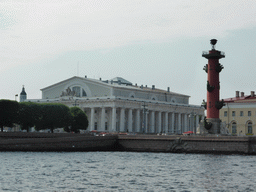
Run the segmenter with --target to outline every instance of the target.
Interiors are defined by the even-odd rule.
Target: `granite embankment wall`
[[[148,152],[170,152],[177,153],[181,152],[186,153],[208,153],[231,154],[256,154],[256,137],[246,136],[190,136],[172,135],[168,136],[146,135],[121,135],[99,136],[93,136],[82,134],[56,133],[24,133],[20,132],[6,133],[0,133],[0,151],[125,151]]]
[[[9,133],[0,133],[0,151],[107,151],[111,151],[115,149],[116,144],[118,136],[112,136],[98,137],[82,134],[57,133],[35,133],[11,132]]]
[[[119,145],[126,151],[137,151],[146,152],[144,151],[153,152],[174,152],[197,153],[208,153],[231,154],[256,154],[256,137],[251,137],[243,136],[245,137],[235,136],[176,136],[153,136],[147,135],[149,136],[143,135],[121,135],[118,139]]]

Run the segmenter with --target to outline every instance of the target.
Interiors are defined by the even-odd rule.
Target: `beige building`
[[[220,119],[227,124],[230,133],[240,135],[255,135],[256,133],[256,128],[255,124],[256,120],[256,96],[254,90],[253,92],[252,90],[250,95],[244,95],[244,92],[241,92],[241,96],[239,91],[236,91],[236,95],[232,98],[224,99],[226,106],[223,107],[220,111]]]

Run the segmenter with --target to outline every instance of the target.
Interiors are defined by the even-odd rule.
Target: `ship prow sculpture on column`
[[[207,93],[207,101],[203,102],[202,106],[204,106],[207,111],[207,115],[205,119],[200,122],[200,133],[203,134],[218,134],[222,133],[225,134],[223,130],[223,123],[221,123],[221,121],[219,117],[219,110],[225,105],[223,100],[221,101],[220,102],[219,96],[220,84],[219,79],[219,75],[222,70],[224,67],[219,63],[219,59],[223,58],[225,57],[225,53],[217,50],[215,48],[217,41],[216,39],[212,39],[210,40],[212,47],[213,48],[209,51],[204,51],[202,55],[204,57],[208,60],[208,64],[205,65],[203,69],[204,69],[207,74],[207,87],[206,85]]]

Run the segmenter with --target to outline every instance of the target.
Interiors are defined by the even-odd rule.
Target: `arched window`
[[[74,96],[79,97],[86,97],[87,95],[85,91],[85,90],[78,86],[74,86],[73,88],[72,86],[72,91],[75,93]]]
[[[80,87],[73,87],[72,90],[73,91],[76,93],[74,94],[76,97],[80,97],[80,93],[81,89]]]
[[[232,124],[231,128],[232,126],[232,133],[237,133],[237,126],[236,122],[232,122],[231,126]]]
[[[252,131],[252,122],[249,121],[247,124],[248,133],[250,133],[251,135]]]
[[[87,95],[84,89],[82,89],[82,97],[86,97]]]

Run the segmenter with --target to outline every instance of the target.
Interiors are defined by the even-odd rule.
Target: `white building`
[[[194,126],[197,127],[199,120],[199,116],[204,116],[204,110],[201,106],[189,105],[189,96],[172,92],[170,92],[169,88],[166,90],[156,89],[154,85],[151,87],[134,85],[130,82],[122,78],[118,77],[106,81],[87,78],[77,77],[76,76],[42,89],[42,99],[36,100],[26,100],[33,102],[47,102],[62,103],[70,107],[73,106],[78,106],[86,112],[89,122],[88,130],[96,130],[114,132],[127,132],[150,133],[181,133],[187,131],[193,131],[193,125],[190,123],[195,121]]]

